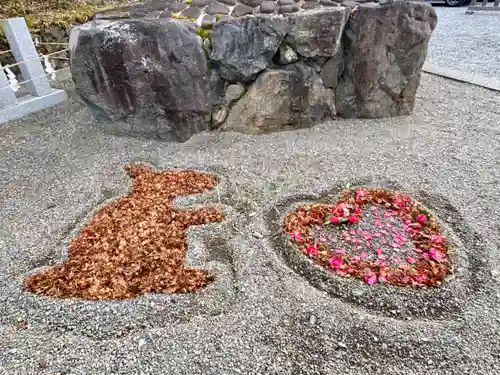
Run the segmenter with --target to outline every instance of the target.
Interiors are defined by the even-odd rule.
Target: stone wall
[[[317,122],[337,116],[375,118],[411,114],[420,78],[420,70],[425,60],[428,42],[437,20],[432,6],[424,3],[400,1],[383,4],[346,2],[342,4],[329,0],[310,1],[280,0],[276,1],[248,0],[187,0],[183,2],[169,2],[167,8],[132,18],[120,19],[121,15],[112,13],[97,15],[93,21],[73,30],[70,41],[72,76],[80,96],[103,122],[104,129],[115,133],[158,138],[173,141],[185,141],[195,133],[210,129],[258,134],[313,126]]]

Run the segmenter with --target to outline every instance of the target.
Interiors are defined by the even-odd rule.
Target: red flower
[[[394,196],[393,201],[394,205],[399,208],[403,208],[407,203],[408,201],[405,197],[399,196]]]
[[[338,225],[340,222],[340,218],[336,216],[332,216],[330,220],[331,224],[336,225]]]
[[[349,216],[348,218],[348,222],[351,224],[355,224],[358,220],[358,218],[357,217],[352,215],[353,216]]]
[[[361,209],[358,207],[354,210],[354,214],[359,215],[361,213]]]
[[[365,272],[364,278],[364,282],[369,285],[372,285],[376,283],[377,281],[377,276],[374,272],[370,271],[366,273]]]
[[[416,216],[416,221],[421,224],[423,224],[427,223],[428,218],[427,217],[425,214],[421,213]]]
[[[435,248],[431,248],[428,253],[429,258],[438,261],[444,259],[446,256],[443,252]]]
[[[338,257],[333,257],[329,259],[329,262],[332,269],[337,270],[342,266],[342,259]]]
[[[415,281],[421,284],[425,284],[428,280],[428,276],[425,274],[416,274],[418,275],[414,275],[413,278]]]
[[[413,264],[416,262],[415,258],[412,257],[408,255],[407,256],[406,254],[405,259],[408,263]]]
[[[312,257],[316,257],[318,253],[318,249],[317,246],[313,245],[309,245],[306,249],[305,251],[308,256]]]
[[[431,241],[435,244],[442,244],[444,243],[446,239],[445,236],[441,235],[431,235]]]
[[[295,231],[295,232],[290,233],[291,239],[294,240],[299,241],[297,240],[302,240],[302,236],[301,233]]]

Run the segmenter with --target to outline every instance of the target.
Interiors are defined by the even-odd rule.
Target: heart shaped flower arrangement
[[[404,194],[381,189],[358,188],[344,191],[335,204],[312,204],[300,207],[286,217],[283,227],[294,245],[317,264],[341,276],[362,278],[366,284],[385,283],[399,286],[420,287],[440,285],[444,278],[452,272],[452,266],[448,254],[447,238],[443,235],[434,217],[427,211]]]

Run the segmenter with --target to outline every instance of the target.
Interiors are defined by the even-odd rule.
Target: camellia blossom
[[[358,218],[355,216],[349,216],[348,221],[349,223],[354,224],[358,221]]]
[[[356,198],[359,199],[360,199],[364,198],[367,194],[367,192],[365,190],[361,189],[356,189]]]
[[[377,275],[373,272],[370,271],[370,272],[365,273],[364,278],[364,282],[369,285],[373,285],[374,284],[377,282]]]
[[[336,216],[332,216],[330,220],[331,224],[336,225],[338,225],[340,222],[340,218]]]
[[[445,241],[446,240],[444,236],[442,235],[431,235],[431,242],[433,242],[435,244],[443,244]]]
[[[339,257],[333,257],[329,259],[329,262],[332,269],[337,270],[342,266],[342,259]]]
[[[416,262],[416,259],[408,255],[407,256],[406,254],[405,259],[408,263],[413,264]]]
[[[309,245],[305,250],[307,255],[312,257],[316,257],[318,253],[318,249],[317,246],[313,245]]]
[[[416,274],[418,275],[414,275],[413,278],[415,281],[421,284],[425,284],[428,280],[428,276],[425,274]]]
[[[445,258],[446,256],[443,252],[435,248],[431,248],[428,253],[429,257],[434,260],[441,260]]]
[[[393,201],[394,205],[398,207],[398,208],[402,208],[407,204],[408,200],[407,198],[400,196],[395,196],[393,199]]]
[[[416,216],[416,221],[421,224],[423,224],[427,223],[428,218],[427,217],[425,214],[421,213]]]

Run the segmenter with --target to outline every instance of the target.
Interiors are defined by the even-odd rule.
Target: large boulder
[[[301,55],[306,58],[323,57],[330,57],[335,55],[340,48],[343,31],[350,14],[350,10],[345,7],[336,7],[332,8],[319,8],[305,11],[290,15],[289,22],[290,28],[285,41]]]
[[[221,77],[228,82],[238,82],[247,83],[253,81],[269,64],[276,53],[286,34],[287,26],[287,19],[277,16],[260,15],[256,16],[249,16],[220,22],[214,25],[211,37],[212,46],[211,61],[214,66],[219,72]]]
[[[369,4],[360,4],[353,11],[345,29],[344,38],[344,70],[339,80],[336,90],[336,105],[338,114],[343,117],[353,117],[376,118],[410,114],[413,110],[416,92],[419,84],[421,68],[426,58],[428,42],[437,22],[436,13],[430,4],[418,2],[396,1],[387,5]]]
[[[71,53],[71,72],[77,90],[82,98],[97,115],[106,120],[99,123],[106,129],[120,134],[137,135],[173,141],[185,141],[194,134],[209,129],[212,107],[211,83],[209,79],[207,59],[193,24],[187,21],[172,19],[157,19],[151,20],[128,20],[91,22],[72,30],[70,43]]]
[[[221,130],[226,131],[235,131],[250,134],[260,134],[309,127],[321,120],[329,118],[335,112],[333,94],[332,90],[325,88],[322,82],[313,69],[300,63],[296,63],[275,69],[269,69],[263,72],[251,86],[246,93],[231,109]]]

